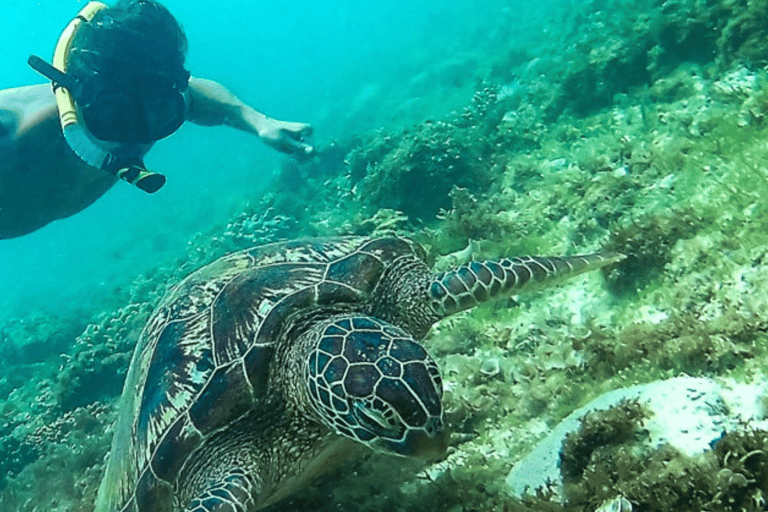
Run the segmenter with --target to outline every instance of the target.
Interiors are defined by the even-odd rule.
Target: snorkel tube
[[[81,160],[94,167],[108,172],[148,193],[153,193],[160,189],[166,182],[165,176],[148,170],[144,167],[140,157],[120,153],[120,149],[114,150],[106,149],[105,144],[97,142],[81,121],[72,92],[79,85],[74,78],[66,74],[69,55],[74,37],[82,24],[90,22],[97,13],[106,8],[105,4],[95,1],[88,3],[66,27],[58,40],[53,57],[53,65],[34,55],[29,57],[28,63],[33,69],[52,81],[60,122],[65,139],[70,147]]]

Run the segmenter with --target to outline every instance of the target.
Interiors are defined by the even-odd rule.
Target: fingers
[[[312,136],[313,132],[313,127],[306,123],[289,123],[281,129],[292,137],[300,140],[303,137],[308,137]]]
[[[299,160],[307,159],[315,155],[315,150],[312,144],[304,139],[312,136],[313,130],[311,125],[304,123],[281,122],[276,121],[270,129],[262,132],[260,135],[263,141],[279,151],[290,155]]]
[[[313,128],[311,125],[305,124],[301,129],[299,132],[303,137],[308,137],[312,136],[313,132]]]
[[[299,144],[296,148],[298,153],[304,156],[309,156],[313,155],[315,151],[313,146],[306,142],[304,139],[312,136],[313,131],[313,127],[308,124],[303,124],[301,128],[295,136],[295,141]]]
[[[285,133],[283,139],[282,150],[286,153],[291,154],[300,159],[307,158],[315,154],[314,146],[304,142],[304,134],[300,133]],[[306,136],[311,135],[311,126],[306,134]]]

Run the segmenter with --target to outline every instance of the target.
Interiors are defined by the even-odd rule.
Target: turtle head
[[[444,426],[442,408],[442,384],[437,364],[422,347],[403,330],[383,321],[365,316],[334,317],[318,327],[316,342],[306,357],[305,373],[309,402],[324,423],[340,434],[380,451],[431,460],[444,456],[449,435]]]

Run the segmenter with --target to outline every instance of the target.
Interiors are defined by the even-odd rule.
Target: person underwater
[[[29,65],[53,83],[0,90],[0,198],[0,240],[28,234],[55,220],[68,217],[91,205],[119,180],[124,180],[149,193],[155,193],[167,181],[164,175],[146,169],[142,160],[155,142],[172,134],[186,121],[205,126],[226,125],[256,135],[270,147],[299,159],[311,157],[315,149],[306,140],[312,133],[311,125],[273,119],[248,106],[222,85],[212,80],[193,77],[185,67],[187,40],[182,27],[166,8],[154,0],[119,0],[112,8],[96,1],[89,2],[67,26],[60,37],[51,64],[36,56],[29,57]]]

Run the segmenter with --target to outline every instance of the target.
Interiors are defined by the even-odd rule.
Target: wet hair
[[[186,81],[188,74],[184,68],[187,46],[187,40],[182,27],[166,8],[154,0],[120,0],[113,6],[98,12],[90,22],[80,26],[73,40],[67,67],[67,73],[85,84],[85,94],[92,94],[101,90],[129,90],[136,87],[137,83],[146,83],[140,77],[153,76],[161,77],[166,81],[177,82]]]

